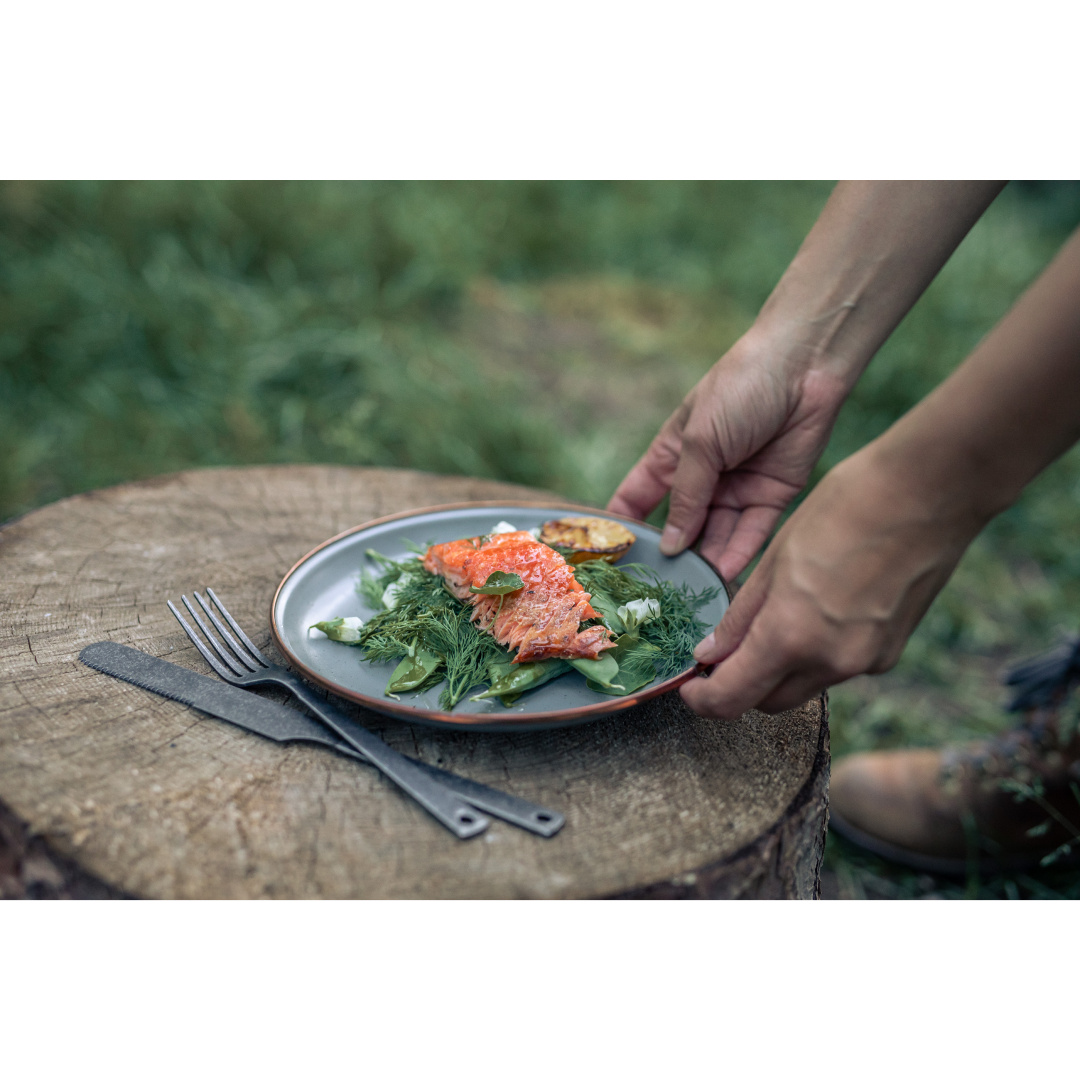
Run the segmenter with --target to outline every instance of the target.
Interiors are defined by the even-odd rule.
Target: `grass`
[[[396,465],[509,479],[601,505],[683,394],[750,323],[827,198],[829,184],[581,183],[405,184],[80,183],[0,185],[0,521],[70,493],[181,468],[235,463],[312,461]],[[1007,724],[996,676],[1004,665],[1044,647],[1080,621],[1080,454],[1074,450],[1049,469],[975,544],[888,676],[856,679],[833,690],[833,751],[942,743],[996,732]],[[1080,220],[1080,185],[1024,184],[1008,187],[874,361],[844,409],[817,475],[885,428],[947,374],[1004,312]],[[850,884],[865,872],[907,890],[915,880],[830,842],[829,865]],[[1060,870],[1046,889],[1065,895],[1080,878]]]

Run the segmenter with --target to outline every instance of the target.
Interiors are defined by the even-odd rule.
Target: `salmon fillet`
[[[534,539],[526,530],[431,545],[422,561],[425,569],[444,578],[455,596],[474,605],[472,619],[481,630],[491,633],[499,643],[517,652],[514,662],[529,662],[548,658],[596,659],[600,652],[615,645],[608,630],[602,624],[579,632],[579,623],[599,617],[589,602],[590,596],[575,579],[572,569],[558,552]],[[500,611],[500,597],[470,593],[470,586],[482,586],[495,570],[519,575],[526,587],[504,597]]]

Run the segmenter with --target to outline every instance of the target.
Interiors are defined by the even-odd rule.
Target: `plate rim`
[[[613,512],[557,499],[541,500],[502,499],[457,502],[407,510],[363,522],[327,539],[301,557],[285,574],[276,589],[270,607],[270,629],[275,645],[289,663],[307,678],[338,696],[372,710],[410,722],[473,730],[504,731],[514,728],[524,729],[585,722],[618,713],[679,687],[712,667],[698,663],[681,673],[639,692],[589,705],[527,714],[457,714],[440,710],[420,709],[404,704],[373,697],[340,685],[309,667],[288,647],[278,629],[277,613],[280,594],[294,574],[320,551],[356,533],[393,521],[439,512],[500,507],[543,508],[586,511],[619,520],[660,533],[660,529],[646,522]],[[717,576],[730,604],[733,598],[731,587],[713,563],[698,552],[694,552]]]

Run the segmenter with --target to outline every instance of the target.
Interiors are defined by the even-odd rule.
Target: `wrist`
[[[825,349],[826,341],[807,321],[784,315],[767,316],[763,314],[727,354],[732,362],[748,367],[768,370],[789,393],[792,407],[809,394],[829,412],[836,414],[850,393],[865,367],[865,363],[855,358],[835,354]]]
[[[930,530],[949,540],[966,546],[1008,502],[1002,503],[998,493],[987,489],[945,439],[930,432],[905,429],[901,421],[837,467],[858,477],[869,512],[874,513],[885,507],[887,514],[909,521],[913,528]]]

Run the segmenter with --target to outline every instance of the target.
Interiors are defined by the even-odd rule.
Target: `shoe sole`
[[[956,877],[966,877],[974,867],[965,859],[929,855],[896,846],[864,832],[846,820],[834,810],[830,808],[829,827],[853,844],[887,860],[924,872]],[[978,872],[984,874],[1033,870],[1039,868],[1039,861],[1047,852],[1032,854],[1015,854],[994,858],[980,857],[977,864]],[[1058,860],[1054,867],[1075,864],[1079,855],[1075,854],[1071,858]]]

